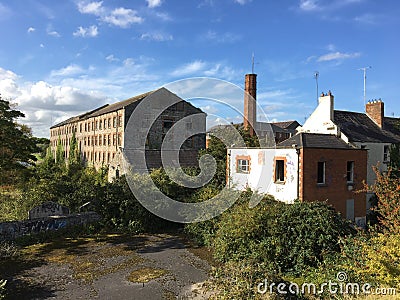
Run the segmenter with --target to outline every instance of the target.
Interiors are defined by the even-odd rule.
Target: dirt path
[[[207,278],[210,267],[208,263],[192,253],[191,249],[179,237],[170,235],[143,235],[139,236],[117,235],[104,235],[95,237],[62,239],[51,243],[37,244],[25,248],[21,257],[0,266],[1,276],[9,280],[8,290],[10,299],[183,299],[207,299],[208,295],[202,294],[198,288]]]

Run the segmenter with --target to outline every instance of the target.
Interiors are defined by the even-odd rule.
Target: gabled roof
[[[292,130],[296,129],[296,128],[301,125],[295,120],[289,120],[291,121],[276,122],[272,122],[272,124],[279,127],[283,129],[287,129]]]
[[[174,94],[167,89],[163,87],[162,88],[152,91],[141,94],[119,102],[112,104],[107,104],[90,111],[84,113],[80,115],[72,117],[53,126],[51,128],[62,126],[70,123],[82,120],[92,117],[100,116],[101,115],[119,110],[131,104],[142,100],[149,95],[158,91],[165,90],[172,94]],[[191,103],[187,102],[187,104],[196,109],[203,114],[203,112],[200,108],[194,107]]]
[[[317,148],[338,149],[356,149],[349,145],[341,139],[334,135],[326,134],[306,133],[302,132],[295,135],[278,144],[276,148],[281,148],[294,147],[295,144],[299,148]]]
[[[334,113],[334,122],[349,139],[350,142],[373,143],[400,143],[400,132],[397,128],[397,135],[396,132],[394,119],[400,122],[400,119],[392,118],[384,118],[384,125],[382,129],[364,113],[351,112],[335,110]]]
[[[142,100],[147,96],[151,94],[156,91],[150,91],[130,98],[113,104],[111,104],[88,115],[88,117],[93,117],[112,112],[116,111],[125,107],[131,104],[140,100]]]

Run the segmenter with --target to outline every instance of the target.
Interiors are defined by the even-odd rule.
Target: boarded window
[[[354,221],[354,199],[348,199],[346,202],[346,219]]]

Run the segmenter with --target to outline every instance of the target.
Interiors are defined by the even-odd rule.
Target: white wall
[[[319,103],[314,111],[306,121],[303,126],[297,128],[298,131],[303,132],[307,132],[325,134],[331,134],[338,135],[339,131],[337,126],[333,122],[334,98],[332,95],[328,95],[319,98]]]
[[[269,194],[275,197],[275,199],[288,203],[293,203],[294,200],[298,198],[297,192],[298,176],[297,170],[298,168],[298,156],[295,149],[241,149],[234,148],[228,149],[229,181],[229,186],[238,190],[244,190],[249,187],[254,191],[264,194]],[[286,178],[285,183],[275,183],[274,180],[275,176],[274,171],[274,157],[286,157]],[[250,173],[246,174],[237,172],[236,160],[238,156],[250,156]]]

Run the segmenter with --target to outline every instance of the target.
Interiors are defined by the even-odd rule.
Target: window
[[[284,182],[285,180],[285,161],[282,159],[277,159],[275,162],[275,182]]]
[[[99,130],[103,129],[102,128],[102,121],[100,119],[99,124]]]
[[[98,127],[98,121],[96,119],[95,124],[95,128],[97,131]]]
[[[113,146],[117,145],[116,144],[116,134],[113,134]]]
[[[325,172],[326,162],[318,162],[317,173],[317,183],[320,184],[325,184]]]
[[[383,162],[386,163],[390,161],[390,147],[387,145],[384,146]]]
[[[106,146],[107,144],[107,135],[104,135],[103,144],[103,146]]]
[[[109,118],[108,121],[108,128],[111,128],[111,118]]]
[[[118,119],[118,126],[121,127],[122,127],[122,116],[119,116]]]
[[[237,159],[237,173],[249,173],[250,168],[250,163],[249,159]]]
[[[112,145],[111,144],[111,137],[112,136],[108,135],[108,146]]]
[[[121,146],[122,142],[122,138],[121,134],[118,134],[118,146]]]
[[[354,179],[354,161],[347,161],[347,181],[348,183],[352,183]]]
[[[116,128],[117,126],[117,118],[115,117],[113,117],[113,128]]]
[[[103,128],[106,129],[107,127],[107,121],[105,118],[103,121]]]

